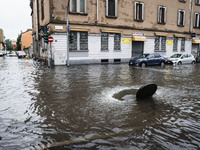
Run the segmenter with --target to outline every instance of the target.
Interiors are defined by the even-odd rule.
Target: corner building
[[[195,56],[199,55],[200,47],[200,0],[144,0],[140,1],[134,0],[70,0],[69,11],[69,17],[70,33],[74,33],[74,43],[69,45],[69,56],[70,64],[110,63],[117,63],[128,62],[131,57],[134,57],[143,53],[150,53],[157,52],[166,57],[168,57],[175,53],[191,53]],[[49,32],[54,39],[54,41],[51,45],[51,55],[55,65],[66,65],[67,53],[67,38],[66,34],[67,28],[66,24],[68,0],[31,0],[30,5],[32,9],[33,33],[33,48],[35,57],[43,58],[47,58],[47,45],[42,37],[43,33],[40,26],[49,26]]]

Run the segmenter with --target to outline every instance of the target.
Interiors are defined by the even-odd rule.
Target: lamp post
[[[69,24],[68,18],[69,12],[69,8],[70,0],[68,0],[67,9],[67,23],[66,21],[67,25],[67,67],[69,67],[69,26],[68,28]]]

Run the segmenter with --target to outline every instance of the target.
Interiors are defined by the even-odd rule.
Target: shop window
[[[101,35],[101,50],[103,51],[108,50],[108,33],[104,32],[102,32]]]
[[[176,52],[177,52],[178,48],[177,49],[178,45],[178,38],[176,37],[174,37],[173,42],[173,51]]]
[[[185,22],[185,11],[183,10],[179,10],[178,13],[178,26],[184,26]]]
[[[144,3],[139,2],[135,2],[135,18],[134,19],[138,21],[143,21],[144,11]]]
[[[121,50],[121,34],[117,33],[115,33],[114,36],[114,50]]]
[[[71,34],[75,35],[74,36],[74,42],[69,44],[69,50],[72,51],[88,51],[88,32],[77,32],[71,31]]]
[[[185,40],[184,36],[181,40],[181,51],[184,52],[185,50]]]
[[[118,0],[106,0],[106,16],[109,17],[117,17],[117,4]]]
[[[161,24],[165,24],[166,22],[166,7],[162,6],[158,6],[158,23]]]
[[[156,36],[155,39],[155,46],[154,50],[157,51],[166,51],[166,39],[168,39],[164,36]]]

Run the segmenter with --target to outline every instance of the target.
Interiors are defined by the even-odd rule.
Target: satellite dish
[[[153,93],[154,95],[157,90],[157,85],[155,84],[147,84],[149,85],[145,85],[141,87],[140,88],[137,92],[136,94],[136,98],[139,99],[144,99],[153,95]]]

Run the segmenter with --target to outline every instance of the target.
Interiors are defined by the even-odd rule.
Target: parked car
[[[16,52],[14,51],[9,51],[11,52],[7,53],[7,57],[17,57]]]
[[[0,51],[0,57],[3,57],[4,56],[3,52]]]
[[[200,63],[200,52],[199,50],[197,54],[196,61],[198,63]]]
[[[155,65],[159,65],[163,67],[165,66],[165,58],[163,57],[158,53],[153,53],[149,54],[143,54],[138,57],[134,58],[133,58],[129,61],[129,65],[139,66],[143,67]]]
[[[23,51],[18,51],[17,54],[18,58],[24,58],[28,55]]]
[[[196,63],[196,61],[193,55],[191,54],[175,54],[173,55],[169,58],[167,59],[166,63],[169,64],[179,65],[183,64],[187,64],[191,63],[192,64]]]

